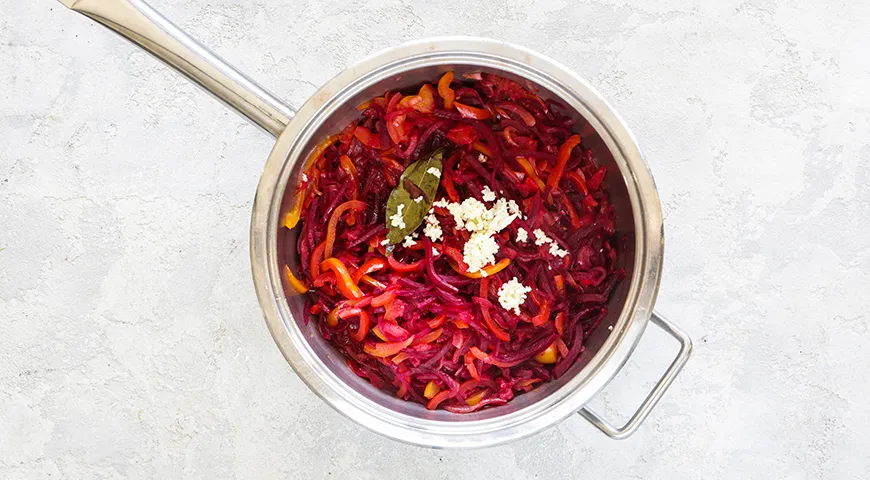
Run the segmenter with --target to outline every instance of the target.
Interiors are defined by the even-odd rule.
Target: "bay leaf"
[[[439,186],[443,167],[442,165],[443,149],[438,149],[408,166],[402,174],[397,187],[392,191],[387,201],[386,210],[386,223],[388,230],[387,239],[392,246],[402,242],[404,238],[416,230],[420,225],[431,208]],[[393,226],[392,218],[399,210],[400,205],[404,226]],[[432,173],[437,169],[437,175]]]

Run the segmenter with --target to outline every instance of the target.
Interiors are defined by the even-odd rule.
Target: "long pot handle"
[[[613,439],[623,439],[633,434],[648,416],[679,373],[689,358],[692,350],[692,343],[688,335],[658,314],[653,312],[651,319],[653,323],[680,342],[680,349],[676,357],[640,406],[626,423],[621,427],[616,427],[588,408],[581,409],[578,413],[600,430]]]
[[[277,137],[296,113],[270,93],[206,48],[141,0],[59,0],[64,6],[89,17],[117,33],[152,54],[177,71],[212,94],[220,100],[269,133]]]

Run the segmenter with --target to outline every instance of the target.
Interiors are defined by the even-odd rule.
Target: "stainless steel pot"
[[[60,0],[64,5],[104,25],[158,57],[278,139],[263,170],[254,204],[251,228],[251,258],[255,287],[269,330],[282,353],[304,382],[333,408],[362,425],[396,440],[431,447],[476,447],[494,445],[533,434],[577,412],[609,436],[623,439],[637,430],[691,355],[691,342],[687,335],[653,311],[662,268],[663,232],[661,208],[654,182],[633,136],[611,106],[587,82],[554,61],[520,47],[481,38],[436,38],[413,42],[382,51],[349,68],[320,88],[297,112],[287,106],[191,38],[140,0]],[[586,353],[566,375],[504,405],[465,415],[430,410],[376,389],[350,371],[341,358],[302,317],[302,298],[286,296],[280,273],[282,261],[294,265],[297,259],[285,256],[279,246],[297,235],[279,227],[286,185],[295,185],[304,160],[319,140],[337,131],[358,114],[354,106],[387,90],[403,89],[437,77],[451,69],[458,74],[483,71],[532,82],[544,97],[557,98],[574,109],[586,121],[582,139],[609,168],[608,185],[618,215],[617,230],[629,238],[626,258],[628,277],[613,294],[605,323],[590,337]],[[650,319],[681,343],[678,355],[629,421],[619,428],[583,406],[615,376],[634,350]]]

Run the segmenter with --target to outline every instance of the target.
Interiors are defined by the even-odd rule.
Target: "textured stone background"
[[[467,2],[239,0],[153,0],[157,8],[295,106],[355,59],[407,40],[439,34],[477,34],[523,44],[563,62],[596,84],[634,128],[658,182],[666,216],[667,254],[658,309],[688,331],[697,342],[693,360],[639,433],[625,442],[610,441],[577,416],[535,437],[488,451],[433,451],[397,444],[362,429],[324,405],[293,375],[266,332],[249,277],[247,233],[252,196],[272,140],[140,51],[52,1],[0,0],[0,291],[0,478],[445,478],[556,479],[870,478],[868,311],[870,307],[870,6],[866,1],[604,0],[593,2]],[[671,341],[651,330],[628,368],[593,404],[612,418],[626,415],[641,399],[676,348]]]

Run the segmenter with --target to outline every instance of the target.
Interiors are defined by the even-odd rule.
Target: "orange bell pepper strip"
[[[427,344],[432,342],[436,340],[441,336],[443,332],[443,328],[438,328],[423,336],[419,338],[415,338],[411,345]]]
[[[548,176],[547,186],[552,191],[557,189],[567,163],[574,148],[581,143],[581,137],[576,134],[571,136],[563,143],[558,152],[557,161],[555,166]]]
[[[474,141],[472,144],[472,148],[480,153],[481,153],[487,157],[492,158],[492,154],[490,149],[484,144],[479,141]]]
[[[449,398],[450,394],[450,390],[444,390],[436,395],[427,403],[426,408],[429,410],[433,410],[437,408],[440,403]]]
[[[388,266],[386,259],[379,257],[374,257],[367,259],[363,264],[353,275],[353,280],[358,283],[363,276],[383,269]]]
[[[379,307],[384,306],[388,304],[394,300],[397,296],[395,291],[388,291],[378,296],[373,298],[372,302],[372,306],[376,308]]]
[[[557,332],[560,336],[564,333],[564,322],[565,316],[564,312],[559,312],[556,316],[554,321],[554,325]]]
[[[564,279],[563,275],[559,274],[554,277],[554,283],[558,294],[560,295],[564,295],[565,285]]]
[[[303,294],[308,291],[308,287],[293,274],[292,271],[288,265],[284,265],[284,271],[287,282],[297,293]]]
[[[420,100],[413,108],[421,113],[430,114],[434,111],[435,107],[434,94],[435,96],[435,89],[428,83],[422,86],[419,91],[418,96]]]
[[[504,258],[495,264],[484,267],[482,271],[472,272],[459,272],[459,267],[453,267],[456,271],[467,277],[476,279],[488,277],[497,273],[507,268],[510,263],[510,258]]]
[[[472,378],[479,381],[480,377],[476,367],[474,363],[475,357],[471,352],[466,352],[464,358],[464,362],[467,369]]]
[[[454,105],[459,114],[464,118],[469,118],[479,120],[484,120],[490,118],[492,115],[490,111],[484,108],[473,107],[469,105],[466,105],[456,101],[453,101]]]
[[[326,321],[327,325],[334,328],[338,325],[338,312],[342,305],[337,305],[327,316]]]
[[[379,149],[381,148],[380,139],[378,135],[373,134],[370,130],[366,128],[361,126],[357,126],[354,131],[353,135],[362,143],[367,146],[372,148]]]
[[[388,342],[366,343],[363,348],[366,353],[372,356],[381,358],[388,357],[397,354],[410,345],[413,341],[415,337],[411,336],[407,339],[400,342]]]
[[[321,270],[330,270],[335,274],[337,282],[337,287],[340,293],[347,299],[357,299],[363,297],[363,293],[351,277],[345,265],[337,258],[331,257],[321,262],[320,266]]]
[[[398,365],[399,364],[410,357],[411,356],[404,352],[400,352],[394,356],[391,359],[393,363]]]
[[[446,314],[439,314],[433,319],[428,322],[427,322],[429,327],[435,329],[441,326],[447,319],[447,318]]]
[[[454,107],[455,91],[450,86],[455,74],[451,71],[447,71],[440,79],[437,86],[438,95],[443,99],[445,110],[450,110]]]
[[[531,178],[540,191],[544,191],[546,187],[545,183],[541,180],[537,173],[535,169],[526,157],[516,157],[517,162],[529,178]]]
[[[331,257],[335,239],[337,224],[342,214],[346,211],[359,211],[364,210],[367,206],[365,202],[357,200],[352,200],[343,203],[337,207],[333,212],[328,223],[325,248],[324,253],[324,257]]]

